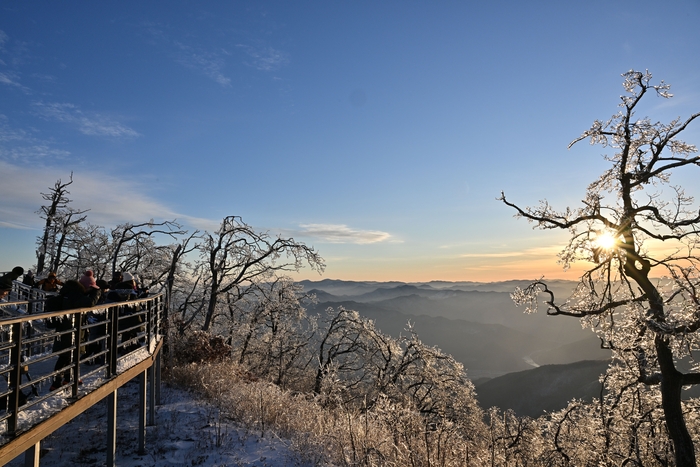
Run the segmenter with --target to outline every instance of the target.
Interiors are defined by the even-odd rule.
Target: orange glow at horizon
[[[549,247],[537,247],[510,252],[465,254],[457,256],[424,256],[420,258],[359,258],[347,257],[327,259],[327,267],[323,275],[306,269],[292,276],[297,280],[306,279],[316,281],[327,279],[354,281],[370,281],[385,282],[389,281],[414,282],[446,281],[453,282],[467,281],[472,282],[497,282],[513,280],[534,280],[542,278],[578,281],[584,272],[591,269],[593,263],[581,260],[573,263],[566,271],[558,261],[557,253],[562,249],[562,245],[553,245]],[[658,255],[664,256],[675,252],[669,245],[660,245],[649,242],[648,246]],[[601,245],[618,242],[614,237]]]

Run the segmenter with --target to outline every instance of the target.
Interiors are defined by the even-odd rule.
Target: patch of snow
[[[211,405],[197,399],[184,390],[163,384],[161,395],[162,405],[156,407],[156,424],[146,428],[146,454],[138,454],[138,380],[134,379],[118,390],[117,429],[117,451],[116,464],[121,467],[211,466],[303,467],[311,465],[300,462],[289,446],[289,441],[278,438],[266,431],[264,438],[258,433],[249,431],[222,417],[218,409]],[[106,465],[107,415],[106,402],[100,402],[48,437],[41,444],[41,465],[59,467],[81,465]],[[13,467],[23,466],[24,460],[23,454],[6,465]]]

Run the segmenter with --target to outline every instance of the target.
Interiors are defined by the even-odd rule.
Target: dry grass
[[[422,418],[416,412],[385,401],[366,411],[352,409],[338,405],[331,408],[322,405],[316,397],[296,392],[284,391],[270,383],[253,378],[245,369],[231,362],[186,365],[173,368],[170,375],[174,382],[202,396],[221,410],[222,415],[242,425],[246,429],[264,437],[272,432],[290,442],[300,459],[313,465],[372,466],[423,466],[480,465],[475,462],[466,463],[465,439],[447,427],[431,427],[428,431]]]

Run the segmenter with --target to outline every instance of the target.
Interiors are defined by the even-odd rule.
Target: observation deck
[[[100,401],[107,399],[108,428],[106,465],[113,466],[115,462],[117,419],[117,389],[133,379],[139,377],[139,452],[145,452],[146,425],[155,425],[155,405],[160,403],[160,375],[166,301],[163,293],[141,299],[99,305],[95,307],[49,312],[43,311],[48,294],[15,281],[7,302],[0,302],[0,467],[24,453],[26,466],[39,466],[41,440]],[[52,319],[69,323],[58,330],[51,327]],[[54,353],[54,342],[58,339],[67,344]],[[60,357],[66,365],[60,369],[56,363]]]

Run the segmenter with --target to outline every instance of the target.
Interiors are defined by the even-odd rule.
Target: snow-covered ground
[[[248,431],[220,417],[219,410],[207,403],[197,399],[184,390],[162,384],[161,405],[156,407],[156,425],[147,427],[146,444],[146,454],[138,455],[138,380],[134,379],[118,390],[117,465],[121,467],[154,466],[239,466],[280,467],[305,466],[288,447],[288,441],[280,439],[267,431],[261,438],[261,433]],[[100,466],[106,464],[107,410],[105,402],[100,402],[45,439],[41,446],[41,466]],[[21,466],[24,462],[24,456],[20,456],[8,465]]]

